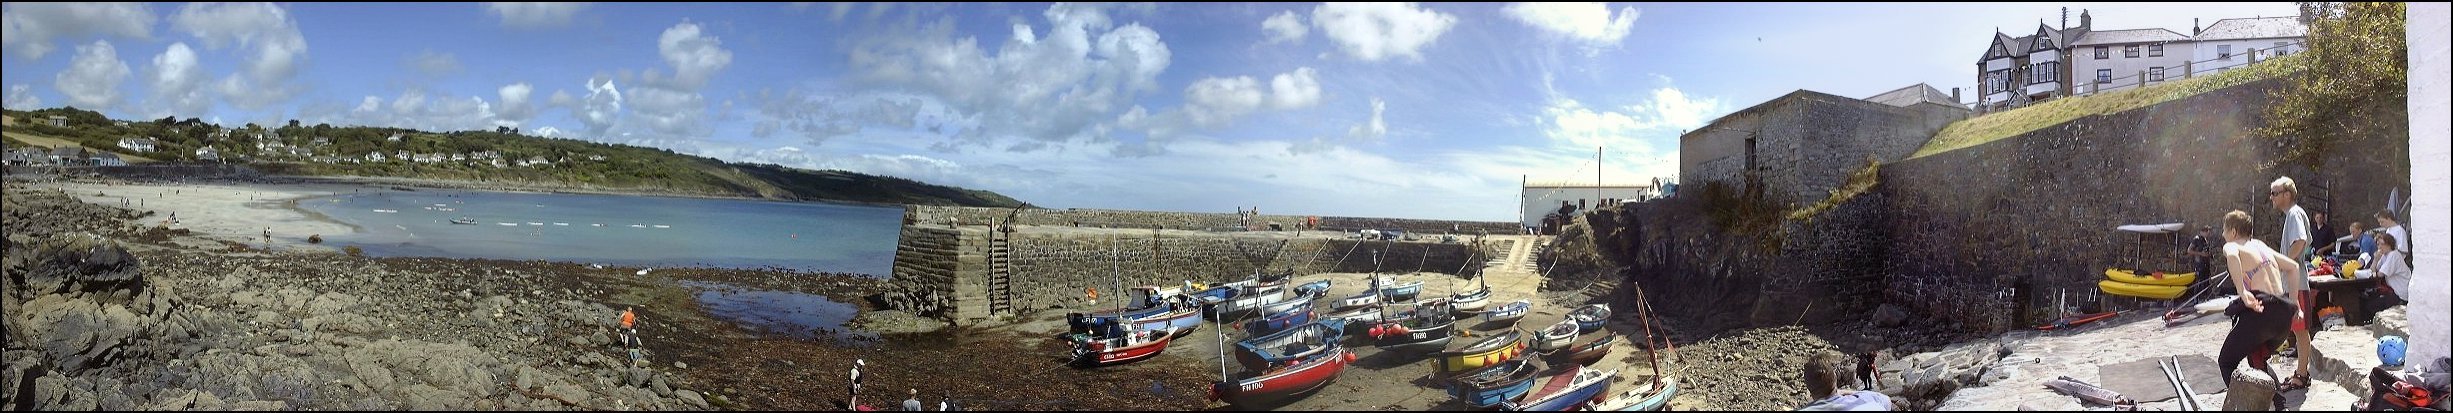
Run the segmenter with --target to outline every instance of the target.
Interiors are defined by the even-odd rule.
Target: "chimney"
[[[2202,34],[2202,27],[2199,23],[2199,18],[2193,18],[2193,24],[2192,37]]]
[[[2091,29],[2091,14],[2086,10],[2082,9],[2082,13],[2080,15],[2080,29]]]
[[[1961,103],[1961,87],[1953,87],[1951,90],[1951,96],[1953,103]]]

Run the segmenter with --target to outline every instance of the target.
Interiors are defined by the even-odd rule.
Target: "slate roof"
[[[1920,83],[1865,98],[1864,100],[1899,107],[1908,107],[1920,102],[1928,102],[1950,106],[1961,106],[1961,104],[1954,102],[1948,94],[1928,84]]]
[[[2083,36],[2077,41],[2072,43],[2072,46],[2105,45],[2147,43],[2181,42],[2190,41],[2189,37],[2164,29],[2131,29],[2121,30],[2092,31]]]
[[[2196,36],[2195,41],[2306,37],[2307,27],[2299,23],[2298,17],[2267,17],[2265,18],[2238,18],[2218,20]]]

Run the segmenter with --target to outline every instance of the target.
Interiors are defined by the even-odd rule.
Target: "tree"
[[[2287,163],[2322,168],[2322,155],[2335,145],[2376,133],[2406,119],[2408,43],[2405,37],[2406,5],[2402,3],[2299,3],[2303,21],[2309,24],[2306,51],[2298,56],[2307,69],[2272,99],[2265,115],[2268,125],[2255,131],[2255,136],[2278,145],[2278,156],[2261,167],[2268,170]]]

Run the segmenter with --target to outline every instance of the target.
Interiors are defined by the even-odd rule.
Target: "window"
[[[2111,69],[2099,69],[2097,72],[2096,83],[2111,83]]]
[[[2231,45],[2218,45],[2218,60],[2223,60],[2227,61],[2231,59],[2232,52]]]
[[[2057,79],[2056,63],[2042,63],[2037,65],[2032,74],[2031,84],[2039,84],[2058,80]]]
[[[2124,47],[2123,58],[2139,58],[2139,46],[2135,45],[2129,45]]]
[[[2159,82],[2164,80],[2164,68],[2159,66],[2155,67],[2152,67],[2148,72],[2149,81]]]
[[[2288,42],[2278,41],[2273,43],[2273,47],[2271,54],[2278,57],[2287,55],[2289,51],[2288,47]]]
[[[2149,46],[2149,57],[2160,57],[2164,56],[2164,44],[2154,44]]]
[[[2100,60],[2109,58],[2109,50],[2108,46],[2096,46],[2093,48],[2094,58]]]

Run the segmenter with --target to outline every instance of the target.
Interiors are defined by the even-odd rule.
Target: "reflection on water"
[[[858,314],[858,308],[851,304],[836,302],[823,296],[791,292],[750,289],[729,284],[695,281],[681,281],[684,286],[697,290],[696,301],[711,314],[755,330],[780,334],[802,339],[831,338],[839,342],[854,342],[873,341],[878,334],[847,329],[843,326]]]

